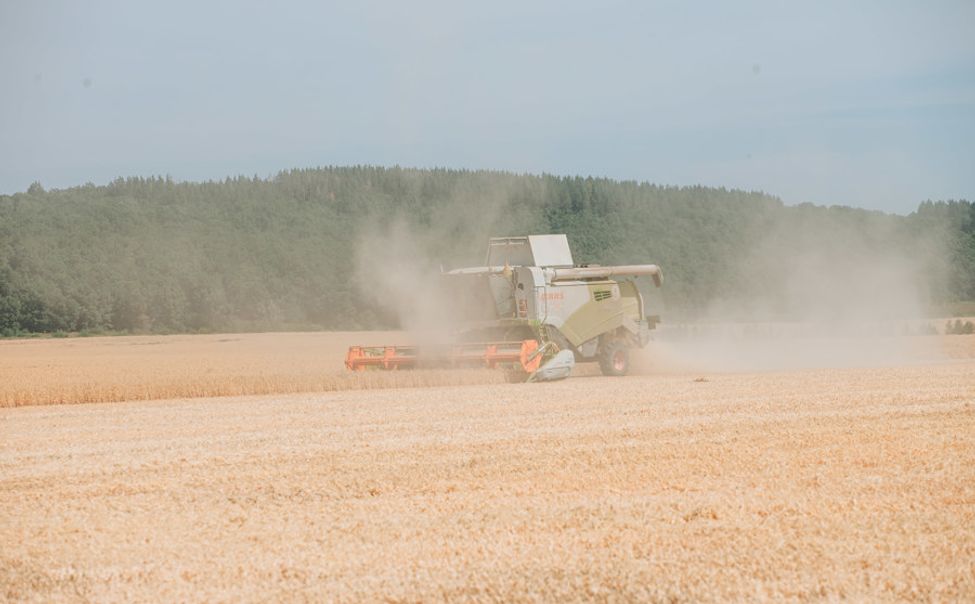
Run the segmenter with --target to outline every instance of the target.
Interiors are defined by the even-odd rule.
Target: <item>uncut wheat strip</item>
[[[12,388],[5,384],[0,392],[0,405],[10,407],[108,402],[120,402],[130,400],[159,400],[185,398],[225,397],[247,395],[286,394],[396,388],[414,388],[502,383],[506,381],[503,372],[488,370],[411,370],[387,372],[377,371],[339,373],[322,375],[312,374],[296,375],[288,374],[232,375],[202,377],[191,375],[181,378],[164,376],[120,379],[116,375],[104,376],[97,380],[78,383],[59,383],[56,379],[50,383]]]

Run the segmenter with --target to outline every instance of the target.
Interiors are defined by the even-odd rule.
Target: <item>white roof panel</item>
[[[536,267],[572,267],[574,264],[566,234],[551,234],[549,235],[528,235],[529,242]]]

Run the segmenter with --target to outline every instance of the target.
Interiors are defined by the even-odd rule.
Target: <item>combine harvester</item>
[[[646,346],[660,316],[647,314],[636,279],[648,276],[657,288],[663,282],[660,267],[653,265],[599,266],[574,264],[566,234],[490,238],[485,266],[459,269],[444,273],[445,285],[460,315],[453,345],[442,347],[394,346],[350,346],[345,365],[355,371],[372,368],[392,370],[426,367],[483,367],[508,369],[530,382],[567,378],[575,362],[598,362],[604,375],[621,376],[629,373],[629,350]]]

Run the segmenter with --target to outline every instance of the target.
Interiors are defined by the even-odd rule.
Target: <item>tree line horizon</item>
[[[158,333],[291,330],[347,330],[397,327],[395,313],[369,296],[370,276],[359,271],[361,256],[396,253],[375,242],[394,229],[408,232],[427,265],[438,262],[446,268],[481,264],[488,236],[567,233],[577,263],[626,264],[653,262],[664,268],[664,320],[700,318],[719,301],[740,313],[735,320],[787,320],[796,318],[797,306],[782,286],[811,258],[825,266],[843,266],[855,258],[907,258],[913,267],[909,277],[925,305],[932,308],[975,300],[975,205],[965,200],[924,201],[907,216],[843,206],[789,205],[764,192],[697,186],[665,186],[604,178],[519,174],[496,171],[353,166],[286,170],[268,178],[238,176],[219,181],[177,182],[168,177],[123,177],[101,187],[91,184],[48,191],[36,182],[26,192],[0,196],[0,336],[66,332]]]

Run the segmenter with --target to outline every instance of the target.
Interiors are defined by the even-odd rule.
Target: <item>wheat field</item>
[[[348,372],[343,364],[347,347],[353,344],[369,346],[410,343],[414,338],[405,332],[335,332],[93,337],[83,338],[0,340],[0,407],[315,392],[364,389],[493,384],[506,382],[503,372],[476,369]],[[975,357],[971,336],[941,336],[836,340],[823,338],[737,339],[723,338],[676,342],[661,341],[634,355],[634,370],[638,373],[713,371],[760,371],[802,368],[893,365]],[[598,369],[590,363],[577,366],[574,375],[587,376],[598,374]]]
[[[0,407],[244,395],[333,391],[338,390],[497,383],[505,381],[503,374],[486,370],[377,372],[348,372],[342,364],[349,344],[376,345],[407,343],[409,337],[401,332],[321,332],[317,333],[285,333],[106,337],[14,340],[0,341]]]
[[[762,601],[974,601],[975,588],[975,337],[949,341],[950,354],[939,360],[888,366],[745,371],[666,370],[624,378],[581,377],[551,384],[491,384],[0,408],[0,600],[15,602],[102,601]]]

